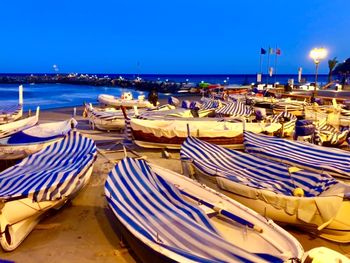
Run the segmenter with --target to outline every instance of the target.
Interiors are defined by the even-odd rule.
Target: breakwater
[[[107,76],[99,77],[95,75],[81,74],[70,74],[40,75],[36,75],[32,74],[28,75],[20,74],[22,75],[4,75],[0,76],[0,84],[66,84],[79,85],[100,86],[130,88],[143,91],[149,91],[155,89],[160,92],[165,93],[175,93],[182,89],[188,89],[196,86],[196,84],[182,83],[167,81],[146,81],[140,78],[130,79],[126,79],[122,77],[112,78]]]

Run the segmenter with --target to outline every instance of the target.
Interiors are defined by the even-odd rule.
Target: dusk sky
[[[314,64],[308,56],[310,50],[315,47],[326,47],[329,52],[328,58],[321,62],[320,73],[328,73],[327,59],[335,57],[342,61],[350,56],[350,21],[349,16],[350,0],[293,0],[288,1],[256,0],[235,1],[231,0],[158,0],[138,1],[102,0],[98,1],[80,0],[62,0],[56,1],[42,0],[2,1],[0,21],[2,37],[0,44],[0,73],[40,72],[53,73],[53,65],[56,64],[62,73],[76,72],[99,73],[210,74],[225,74],[255,73],[259,71],[259,55],[261,46],[265,48],[278,46],[282,53],[278,58],[277,73],[297,73],[298,67],[303,67],[303,73],[314,73]],[[265,69],[267,58],[265,54],[263,65]]]

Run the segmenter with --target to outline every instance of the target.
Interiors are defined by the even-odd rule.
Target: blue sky
[[[32,0],[2,1],[0,21],[2,37],[0,44],[0,72],[53,72],[53,65],[57,64],[60,72],[114,73],[137,73],[182,74],[221,73],[225,74],[256,73],[259,69],[259,57],[260,47],[278,46],[283,53],[278,59],[277,72],[282,73],[297,73],[298,67],[303,67],[303,73],[314,73],[314,66],[307,53],[314,47],[323,46],[329,49],[329,58],[337,57],[342,61],[350,56],[350,21],[349,17],[350,1],[346,0],[293,0],[287,1],[279,0],[236,0],[150,0],[146,1],[128,0],[102,0],[98,1],[80,0]],[[327,73],[327,60],[321,62],[320,73]],[[268,58],[264,56],[264,69]]]

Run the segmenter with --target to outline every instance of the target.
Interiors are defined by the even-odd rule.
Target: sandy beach
[[[82,117],[82,107],[77,107],[78,130],[87,136],[94,139],[98,147],[103,150],[104,154],[99,154],[95,164],[91,180],[87,187],[69,204],[59,211],[52,213],[41,222],[15,251],[7,253],[0,251],[0,258],[17,262],[48,262],[52,263],[65,262],[116,262],[120,263],[127,262],[140,262],[122,241],[115,225],[112,214],[109,210],[104,195],[104,184],[108,173],[116,162],[124,157],[124,152],[118,143],[122,141],[124,137],[123,133],[113,132],[109,133],[95,130],[90,130],[87,120]],[[316,247],[323,246],[330,248],[350,257],[350,244],[338,244],[324,240],[289,226],[285,228],[297,238],[306,250]],[[129,146],[134,150],[151,161],[175,171],[181,172],[181,167],[178,151],[170,151],[171,158],[167,159],[163,157],[161,150],[145,149]],[[73,108],[63,108],[41,111],[40,122],[64,120],[72,116]],[[111,153],[106,153],[105,149],[111,149]],[[127,154],[133,156],[132,152]]]

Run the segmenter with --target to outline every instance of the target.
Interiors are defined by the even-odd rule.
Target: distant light
[[[310,54],[310,58],[312,58],[316,64],[320,63],[320,60],[324,59],[327,55],[328,53],[326,49],[322,47],[323,48],[315,48],[311,50],[309,56]]]
[[[186,82],[190,81],[188,80],[190,79],[186,79]]]
[[[166,82],[168,82],[168,79],[166,79]]]
[[[204,83],[203,79],[201,82],[202,83]]]
[[[224,80],[224,84],[225,83],[228,81]]]

